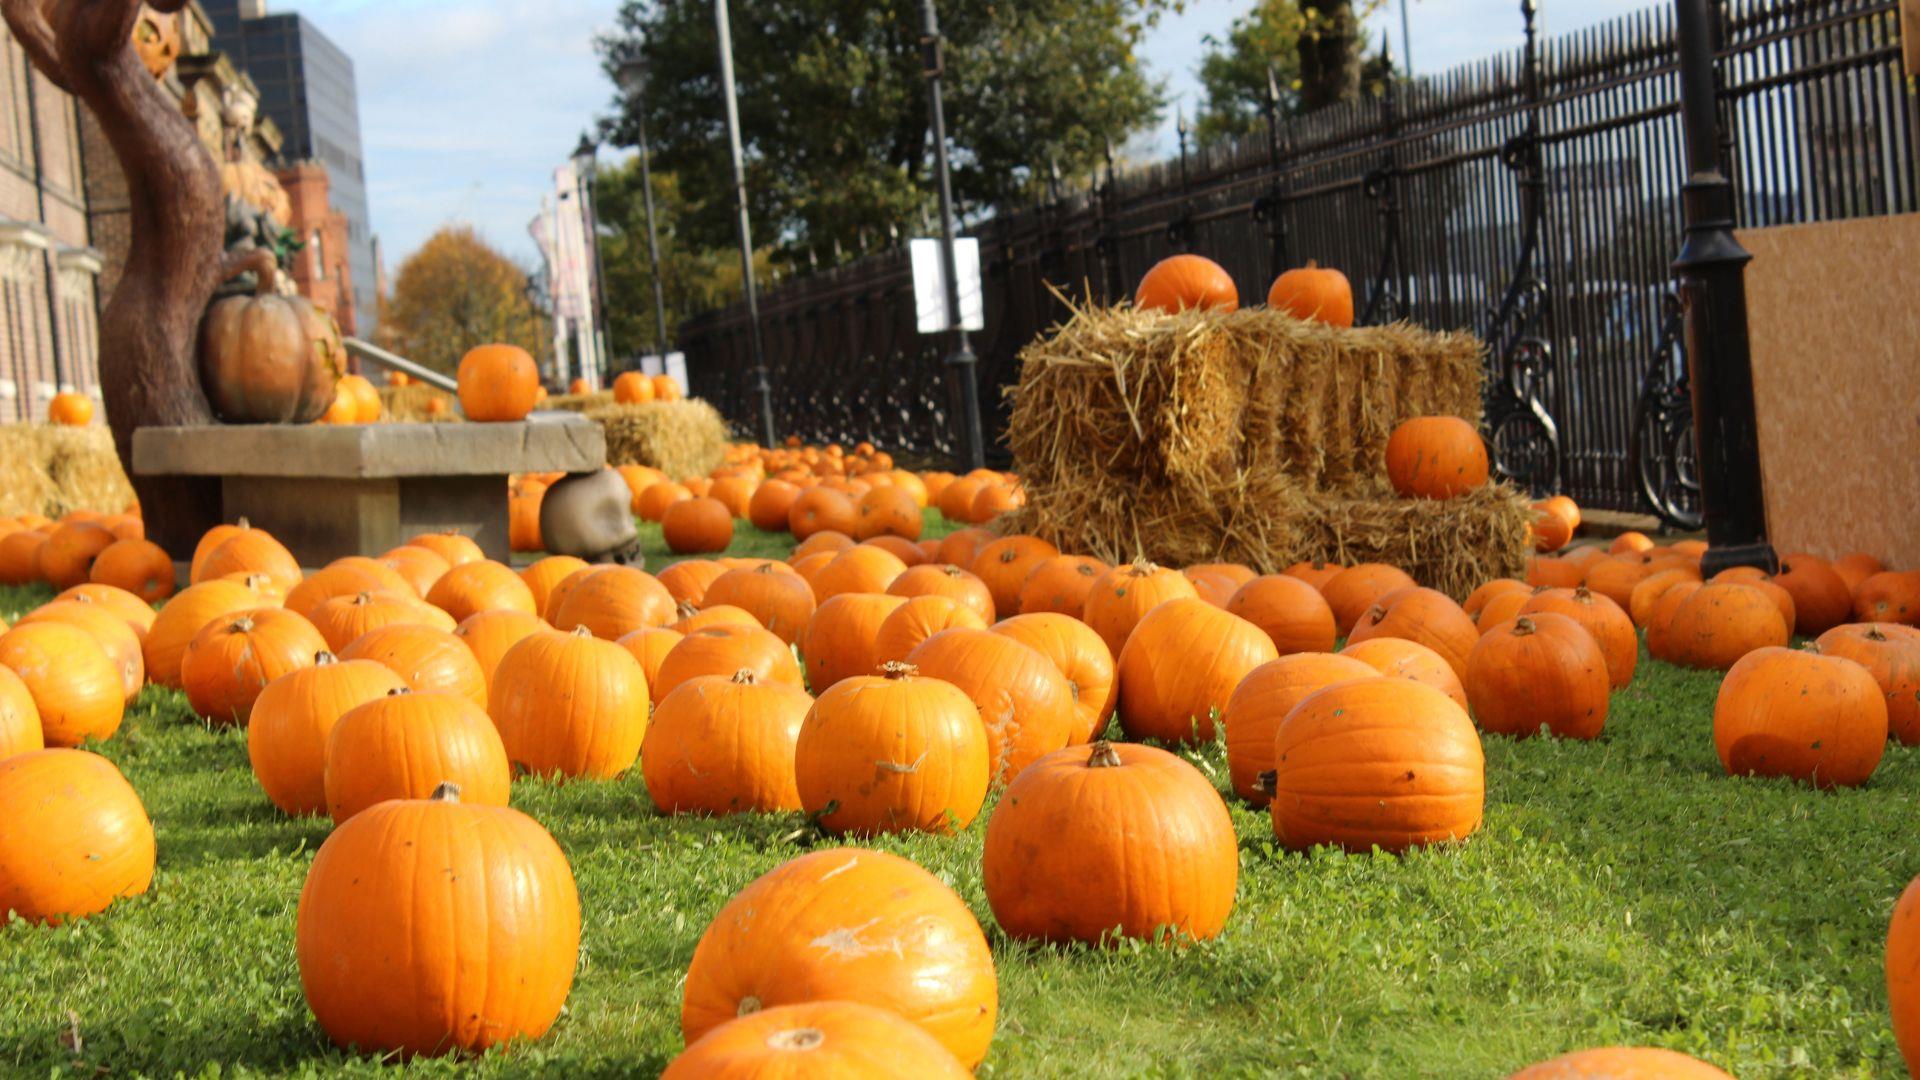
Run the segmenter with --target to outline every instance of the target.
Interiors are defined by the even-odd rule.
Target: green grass
[[[1920,791],[1920,752],[1896,745],[1865,788],[1831,793],[1722,775],[1709,734],[1716,677],[1644,662],[1639,680],[1617,696],[1605,736],[1592,744],[1488,738],[1486,826],[1467,845],[1400,857],[1276,851],[1264,815],[1234,808],[1242,855],[1238,904],[1222,938],[1193,947],[1034,948],[998,936],[977,871],[986,814],[965,835],[875,841],[941,874],[970,904],[993,942],[1002,993],[997,1036],[983,1076],[1495,1077],[1563,1050],[1604,1043],[1657,1043],[1704,1056],[1741,1077],[1898,1075],[1881,974],[1882,941],[1893,899],[1920,867],[1913,808]],[[0,1075],[387,1075],[390,1068],[331,1049],[304,1007],[294,957],[294,910],[305,870],[327,824],[277,815],[251,781],[242,732],[208,731],[173,693],[149,689],[105,752],[143,794],[157,828],[161,864],[151,893],[68,928],[0,927]],[[797,816],[713,820],[656,816],[636,774],[614,784],[517,782],[514,803],[549,827],[570,855],[586,911],[581,965],[564,1016],[543,1042],[469,1062],[415,1061],[408,1073],[578,1077],[652,1075],[678,1050],[679,982],[703,927],[728,897],[758,874],[811,847],[829,844]],[[44,591],[0,591],[0,614],[11,615],[44,598]],[[1213,748],[1188,756],[1225,789],[1223,756]],[[779,554],[784,540],[742,535],[736,549]],[[75,1022],[84,1044],[78,1054],[62,1043]],[[664,563],[653,531],[649,564]]]

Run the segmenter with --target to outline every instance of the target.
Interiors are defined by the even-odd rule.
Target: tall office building
[[[290,162],[313,159],[327,166],[333,206],[346,217],[349,267],[358,335],[371,338],[377,318],[375,258],[363,163],[353,60],[298,12],[268,13],[265,0],[200,0],[215,25],[215,46],[253,78],[261,93],[260,111],[276,123],[285,137],[282,155]]]

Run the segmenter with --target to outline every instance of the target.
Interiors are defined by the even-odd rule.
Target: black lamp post
[[[1709,0],[1676,0],[1682,114],[1688,174],[1683,190],[1685,237],[1674,266],[1684,313],[1703,515],[1710,546],[1701,566],[1706,577],[1732,566],[1757,566],[1773,572],[1778,562],[1768,539],[1759,459],[1744,273],[1750,257],[1733,235],[1734,193],[1722,166],[1715,74],[1713,14]]]
[[[597,208],[594,189],[596,179],[598,144],[588,135],[583,132],[580,143],[573,153],[571,160],[580,183],[588,244],[593,252],[593,278],[591,291],[594,319],[593,331],[597,338],[595,351],[603,376],[609,368],[604,281],[604,269],[598,235]]]
[[[969,469],[985,467],[983,437],[976,379],[977,362],[962,320],[955,248],[955,227],[942,89],[943,63],[942,46],[934,0],[923,0],[924,35],[922,40],[935,149],[942,236],[942,253],[948,321],[956,336],[955,351],[946,359],[959,383],[962,400],[963,441]]]
[[[638,129],[638,148],[642,172],[643,194],[656,324],[655,351],[663,359],[670,345],[664,303],[664,294],[650,175],[650,151],[646,125],[645,92],[650,64],[639,49],[634,49],[620,63],[616,76],[620,88],[631,102]]]
[[[737,208],[737,224],[742,266],[744,295],[748,310],[755,393],[758,397],[763,445],[773,447],[776,437],[772,408],[769,374],[766,364],[752,255],[751,231],[736,92],[727,0],[714,0],[719,57]]]

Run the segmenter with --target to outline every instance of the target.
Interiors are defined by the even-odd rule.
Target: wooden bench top
[[[134,472],[139,475],[361,479],[439,476],[478,476],[533,472],[578,472],[598,469],[606,462],[603,428],[574,413],[548,412],[518,423],[385,423],[361,425],[227,425],[141,428],[134,435]]]

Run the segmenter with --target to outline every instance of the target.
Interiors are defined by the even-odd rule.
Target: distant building
[[[360,310],[356,304],[350,260],[350,227],[346,217],[330,199],[330,172],[322,164],[310,161],[283,168],[276,174],[290,201],[290,219],[286,223],[303,244],[292,260],[291,275],[300,294],[321,308],[331,312],[345,333],[357,336],[360,331]]]
[[[355,74],[352,60],[304,16],[297,13],[269,13],[264,0],[200,0],[215,27],[214,47],[225,54],[259,86],[261,112],[275,122],[285,139],[282,154],[287,162],[317,161],[327,167],[331,205],[343,214],[347,229],[344,251],[351,282],[350,299],[358,336],[371,336],[377,323],[376,270],[361,144]]]
[[[91,248],[79,114],[76,102],[31,68],[20,46],[0,23],[0,424],[44,419],[53,395],[65,389],[98,397],[97,277],[102,267],[101,254]]]

